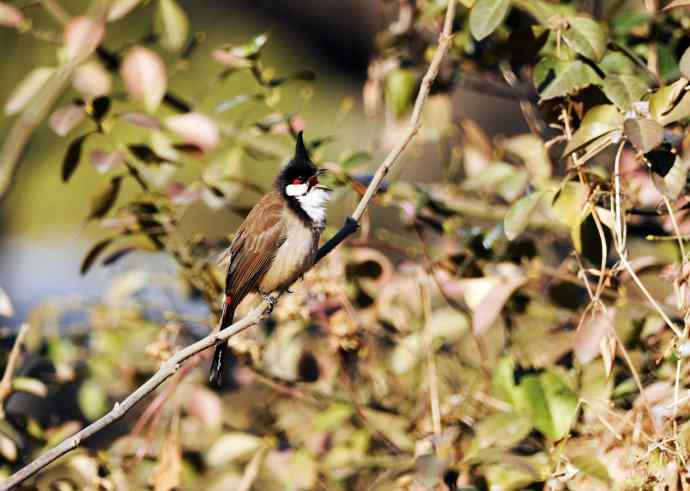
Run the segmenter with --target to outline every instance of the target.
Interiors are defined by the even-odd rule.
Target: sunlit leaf
[[[583,212],[587,198],[587,187],[579,182],[569,182],[565,184],[557,195],[552,205],[552,209],[556,218],[562,223],[570,228],[580,224],[584,218]]]
[[[142,0],[111,0],[110,7],[108,13],[108,22],[113,22],[120,19],[125,16],[140,4],[144,1]]]
[[[686,7],[690,6],[690,0],[673,0],[670,2],[665,6],[664,6],[662,10],[669,10],[675,8],[682,7]]]
[[[215,121],[208,117],[200,113],[193,112],[184,114],[171,116],[165,119],[164,124],[169,130],[186,142],[196,145],[206,151],[213,149],[220,143],[220,131]]]
[[[408,109],[411,105],[417,84],[417,75],[412,71],[405,69],[395,69],[386,77],[385,94],[386,105],[396,117],[402,116]]]
[[[504,229],[506,236],[509,240],[514,240],[527,228],[530,218],[536,210],[544,193],[536,191],[518,200],[512,205],[506,214],[504,220]]]
[[[17,391],[20,391],[32,394],[39,397],[45,397],[47,394],[47,388],[45,384],[41,381],[35,378],[25,377],[19,376],[12,379],[12,388]]]
[[[46,67],[38,67],[29,72],[26,76],[12,92],[5,103],[5,113],[8,115],[13,115],[23,110],[26,106],[38,93],[54,72],[54,68]]]
[[[602,58],[606,50],[606,44],[607,40],[606,35],[599,23],[589,17],[579,16],[574,16],[567,19],[568,27],[562,34],[564,40],[573,50],[594,61],[597,62]]]
[[[0,431],[0,455],[5,459],[10,462],[15,462],[17,458],[18,454],[17,444],[11,439]]]
[[[63,160],[62,169],[62,181],[67,182],[71,177],[75,171],[80,161],[83,145],[86,139],[91,133],[87,133],[80,136],[70,143]]]
[[[602,88],[607,98],[623,111],[627,110],[631,108],[633,103],[639,101],[645,93],[649,90],[647,84],[639,77],[632,75],[609,75],[604,79]]]
[[[103,24],[94,20],[88,16],[78,16],[71,19],[65,28],[64,35],[64,51],[65,55],[68,60],[78,57],[82,59],[92,53],[100,44],[105,36],[105,28]]]
[[[679,156],[674,154],[670,154],[673,161],[669,168],[664,168],[652,162],[652,166],[651,171],[652,179],[656,187],[662,194],[670,199],[674,199],[678,197],[685,187],[689,168],[688,162]],[[652,159],[651,152],[649,152],[645,155],[648,160]]]
[[[482,40],[494,32],[503,21],[507,14],[510,7],[510,0],[477,0],[471,10],[469,20],[469,25],[470,31],[473,37],[478,40]]]
[[[14,314],[14,310],[11,302],[9,297],[5,291],[0,287],[0,316],[8,317],[12,317]]]
[[[648,152],[657,146],[663,141],[664,135],[664,128],[653,119],[642,118],[638,119],[627,119],[624,124],[624,131],[626,136],[633,145],[639,150],[643,152]]]
[[[24,21],[24,16],[21,10],[15,6],[4,2],[0,2],[0,26],[6,27],[15,28],[19,27]]]
[[[231,48],[230,53],[236,57],[254,59],[258,57],[269,38],[268,33],[263,33],[256,36],[243,45]]]
[[[245,459],[254,453],[260,447],[262,440],[258,437],[247,433],[235,432],[231,432],[223,435],[215,441],[206,454],[206,460],[209,465],[213,467],[225,466],[234,461],[240,459]]]
[[[123,162],[124,160],[119,151],[109,152],[99,149],[95,149],[90,154],[89,159],[99,173],[106,173]]]
[[[60,107],[52,113],[49,119],[49,127],[59,136],[66,136],[70,131],[76,127],[85,119],[86,115],[83,106],[75,104],[71,104],[69,105]]]
[[[91,61],[83,64],[76,68],[72,81],[72,85],[75,90],[88,97],[97,97],[106,95],[111,92],[112,80],[112,76],[101,64],[95,61]]]
[[[106,413],[108,409],[108,399],[103,387],[94,380],[88,379],[81,384],[78,393],[78,400],[80,409],[86,418],[90,420],[94,420]]]
[[[145,113],[130,112],[132,113],[126,113],[119,115],[120,119],[129,123],[143,128],[152,129],[161,129],[162,127],[161,123],[154,117]]]
[[[520,385],[525,394],[525,398],[529,403],[529,410],[534,426],[547,437],[555,440],[559,440],[568,434],[575,419],[577,407],[577,396],[560,379],[556,374],[550,371],[546,371],[538,375],[528,375],[522,378]]]
[[[162,46],[171,51],[178,51],[184,46],[188,37],[189,29],[189,23],[186,15],[184,11],[175,0],[158,0],[157,8],[155,16],[155,22],[156,30],[160,35],[160,41]]]
[[[165,94],[167,87],[167,76],[165,64],[158,54],[146,47],[136,46],[127,51],[120,69],[120,73],[126,89],[133,101],[143,104],[148,112],[153,112],[158,108]]]
[[[552,166],[547,150],[543,141],[538,137],[532,134],[522,134],[510,138],[504,141],[502,145],[504,149],[508,152],[518,156],[523,162],[532,177],[532,182],[537,183],[546,180],[551,176]]]
[[[623,127],[624,119],[622,115],[614,105],[600,105],[592,108],[586,113],[580,125],[564,150],[563,158],[574,152],[579,150],[595,140],[615,131],[622,131]]]
[[[578,60],[570,61],[564,61],[549,57],[545,57],[535,68],[534,74],[535,86],[539,89],[540,100],[547,100],[571,94],[594,83],[599,83],[601,80],[594,70],[583,62]]]
[[[679,98],[687,84],[689,80],[682,78],[672,84],[661,88],[651,94],[649,98],[649,104],[650,115],[662,124],[665,124],[659,120],[660,118],[673,108],[674,104],[679,102]]]

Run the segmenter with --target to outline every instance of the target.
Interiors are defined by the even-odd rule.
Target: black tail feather
[[[224,341],[216,346],[213,357],[209,377],[209,383],[212,387],[221,388],[224,380],[224,374],[225,360],[227,352],[227,341]],[[226,304],[224,307],[221,318],[220,327],[221,330],[229,326],[233,323],[234,313],[234,307]]]

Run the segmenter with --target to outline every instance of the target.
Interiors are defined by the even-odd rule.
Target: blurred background
[[[317,77],[313,83],[292,85],[284,91],[274,107],[277,112],[299,112],[308,123],[307,133],[310,138],[334,137],[324,148],[323,159],[334,159],[342,150],[356,144],[363,149],[375,149],[374,130],[383,124],[381,118],[365,118],[362,106],[362,87],[367,78],[367,67],[375,48],[375,37],[397,14],[397,2],[361,0],[296,0],[276,2],[269,0],[200,1],[180,2],[189,17],[192,32],[203,32],[205,37],[196,52],[191,66],[171,79],[171,88],[185,94],[198,93],[214,68],[210,53],[217,45],[242,43],[258,33],[269,32],[271,39],[262,55],[265,64],[281,74],[299,67],[313,71]],[[58,138],[47,125],[41,125],[33,136],[9,194],[0,204],[0,284],[12,298],[16,313],[9,323],[16,325],[33,305],[60,297],[97,298],[112,275],[151,260],[151,254],[136,254],[111,269],[95,267],[85,277],[79,274],[80,264],[89,247],[100,236],[97,226],[85,224],[90,200],[89,190],[99,182],[99,173],[91,166],[84,165],[66,187],[60,180],[60,167],[70,139]],[[459,90],[454,96],[455,118],[466,116],[473,118],[489,133],[511,134],[525,129],[517,102]],[[55,49],[47,43],[5,29],[0,32],[7,70],[0,81],[0,94],[6,98],[33,67],[55,64]],[[107,47],[120,48],[150,27],[153,5],[135,11],[109,29]],[[240,217],[222,212],[191,214],[192,231],[218,237],[232,232]],[[252,82],[249,76],[238,75],[230,78],[212,94],[215,102],[246,91]],[[269,184],[278,162],[273,164],[245,162],[246,172],[264,186]],[[36,23],[51,24],[48,15],[37,7],[30,10]],[[0,140],[4,140],[12,120],[3,113],[0,117]],[[74,13],[82,12],[89,2],[74,0],[64,6]],[[290,145],[286,138],[277,138],[275,143],[289,156]],[[433,148],[428,155],[417,153],[414,157],[433,161]],[[331,223],[339,223],[343,214],[331,213]],[[63,97],[58,105],[70,102],[75,97],[73,93]],[[406,177],[420,179],[419,166]],[[257,195],[240,198],[251,201]]]

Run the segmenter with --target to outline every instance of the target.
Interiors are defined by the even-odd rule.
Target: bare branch
[[[155,374],[120,403],[116,403],[111,411],[99,419],[51,449],[11,476],[0,485],[0,491],[9,491],[28,479],[59,458],[79,446],[82,441],[122,418],[133,407],[178,371],[182,363],[198,353],[227,340],[255,324],[268,315],[269,303],[265,300],[245,317],[221,331],[217,331],[179,351],[163,363]],[[372,198],[390,169],[398,161],[400,156],[421,126],[421,114],[432,84],[437,75],[440,64],[450,45],[452,24],[455,13],[456,0],[449,0],[443,30],[439,37],[439,45],[421,85],[407,130],[399,142],[380,166],[352,216],[348,218],[342,229],[322,247],[317,256],[317,260],[323,257],[358,228],[358,223]],[[2,182],[0,178],[0,195],[2,195]],[[274,295],[275,300],[280,296]]]

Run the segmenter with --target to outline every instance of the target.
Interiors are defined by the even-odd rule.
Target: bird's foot
[[[266,312],[267,316],[271,314],[275,306],[277,301],[275,297],[271,294],[264,294],[263,297],[264,301],[267,302],[268,306]]]

